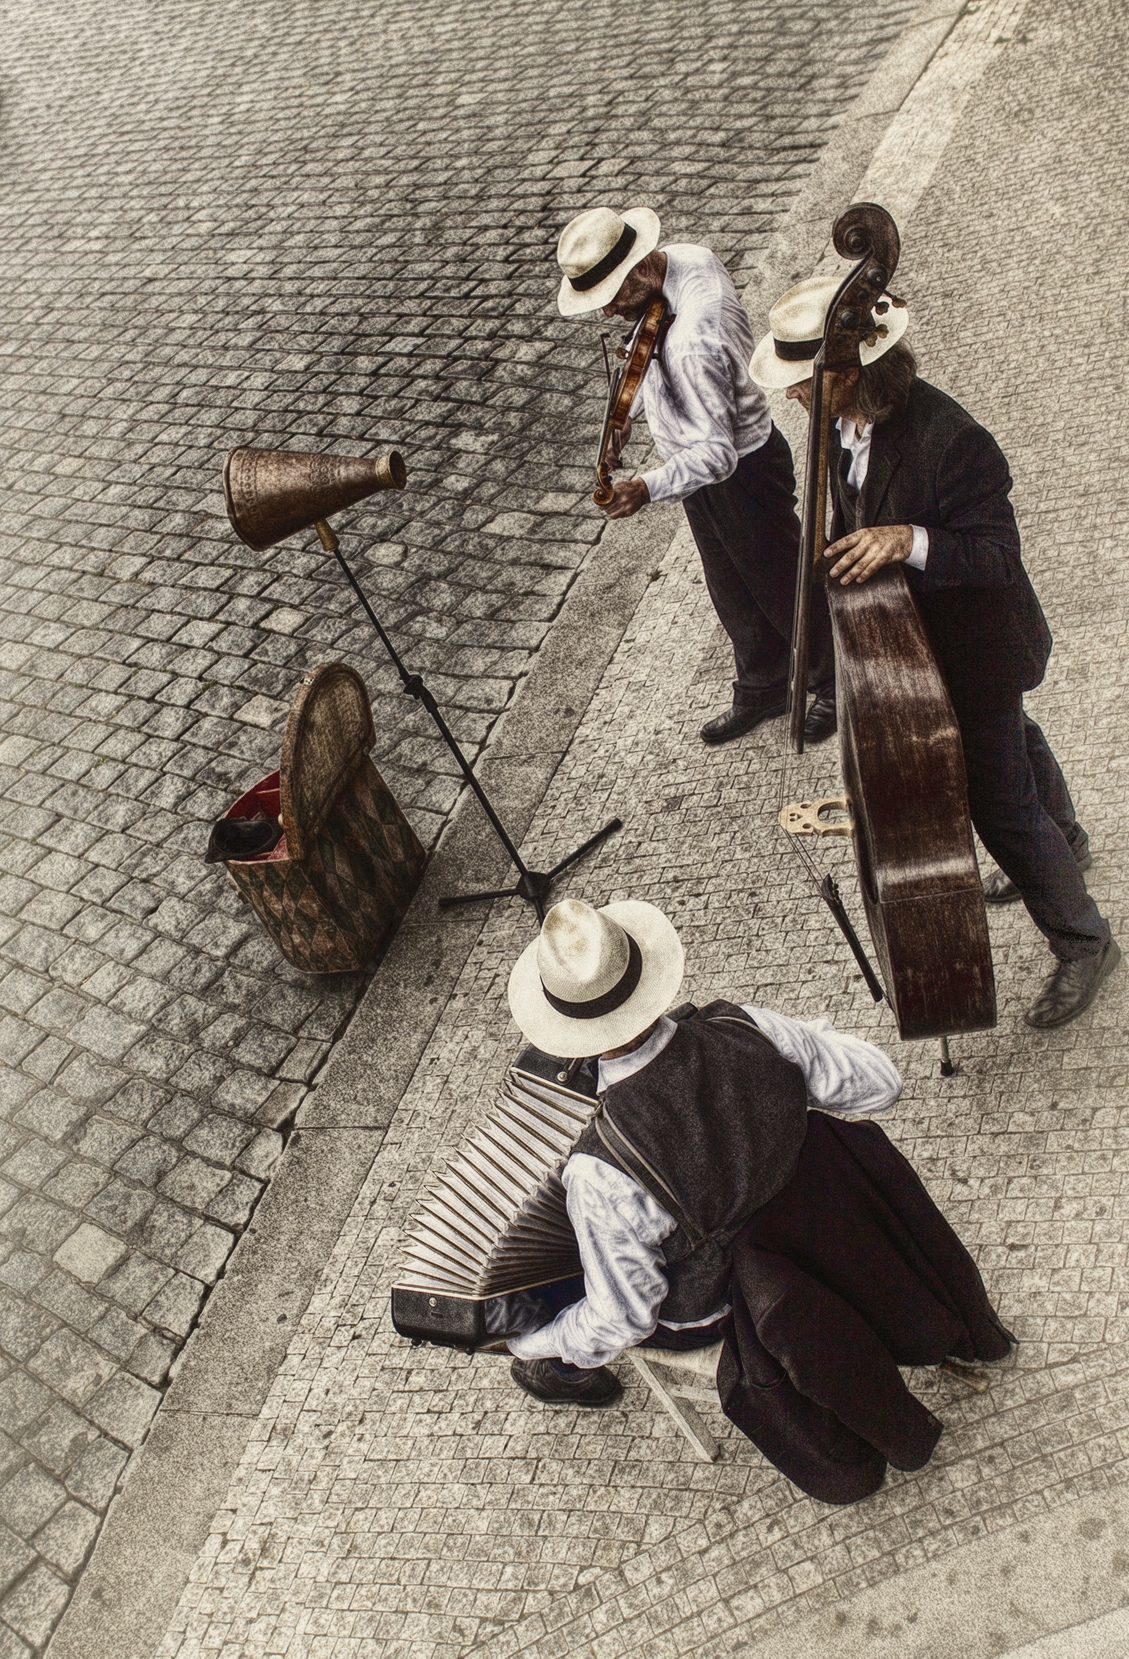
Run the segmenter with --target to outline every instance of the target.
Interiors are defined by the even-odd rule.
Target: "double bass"
[[[615,495],[611,475],[618,461],[617,442],[625,431],[631,408],[644,376],[668,329],[674,318],[665,299],[660,296],[652,301],[624,345],[616,348],[617,368],[613,371],[608,363],[608,394],[596,465],[598,485],[591,498],[601,508],[610,505]]]
[[[888,292],[901,246],[894,221],[882,207],[861,202],[840,215],[832,234],[837,254],[857,261],[829,306],[822,346],[814,361],[800,560],[796,595],[789,697],[790,736],[795,751],[803,753],[811,584],[825,581],[835,648],[838,716],[844,796],[858,872],[860,891],[886,994],[903,1039],[942,1038],[943,1070],[947,1069],[947,1036],[991,1027],[996,1023],[995,990],[986,913],[974,849],[960,734],[946,685],[903,569],[889,565],[865,581],[845,585],[826,577],[828,466],[834,389],[838,375],[860,365],[860,343],[875,344],[884,327],[880,316],[892,300]],[[781,812],[781,824],[799,834],[838,828],[818,821],[824,803]],[[836,918],[852,941],[841,907]]]

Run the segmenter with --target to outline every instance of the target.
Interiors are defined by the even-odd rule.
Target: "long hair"
[[[899,341],[878,360],[861,368],[855,392],[855,401],[860,411],[870,420],[877,423],[904,409],[917,373],[916,358],[904,339]]]

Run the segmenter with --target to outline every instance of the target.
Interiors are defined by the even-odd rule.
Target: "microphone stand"
[[[544,921],[544,904],[555,878],[608,836],[622,827],[622,819],[615,817],[573,852],[546,872],[533,872],[524,863],[446,722],[432,694],[419,674],[409,673],[384,630],[341,552],[338,538],[326,520],[317,520],[315,527],[323,548],[334,555],[393,663],[400,678],[404,692],[419,701],[432,718],[443,740],[454,757],[518,874],[518,881],[510,888],[443,897],[438,901],[440,909],[476,902],[516,896],[532,904],[539,923]]]

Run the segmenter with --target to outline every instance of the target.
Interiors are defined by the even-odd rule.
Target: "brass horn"
[[[287,537],[326,521],[331,515],[383,489],[404,489],[408,477],[402,454],[395,449],[376,459],[245,447],[233,448],[227,456],[222,477],[228,517],[239,539],[256,551],[263,551]]]

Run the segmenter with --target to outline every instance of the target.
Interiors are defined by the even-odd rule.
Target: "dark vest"
[[[704,1318],[728,1301],[731,1239],[756,1211],[783,1188],[793,1172],[806,1133],[807,1091],[801,1068],[783,1057],[738,1006],[719,1000],[681,1020],[668,1046],[643,1069],[606,1090],[599,1112],[573,1148],[629,1173],[679,1224],[663,1245],[669,1289],[658,1317],[678,1323]]]

